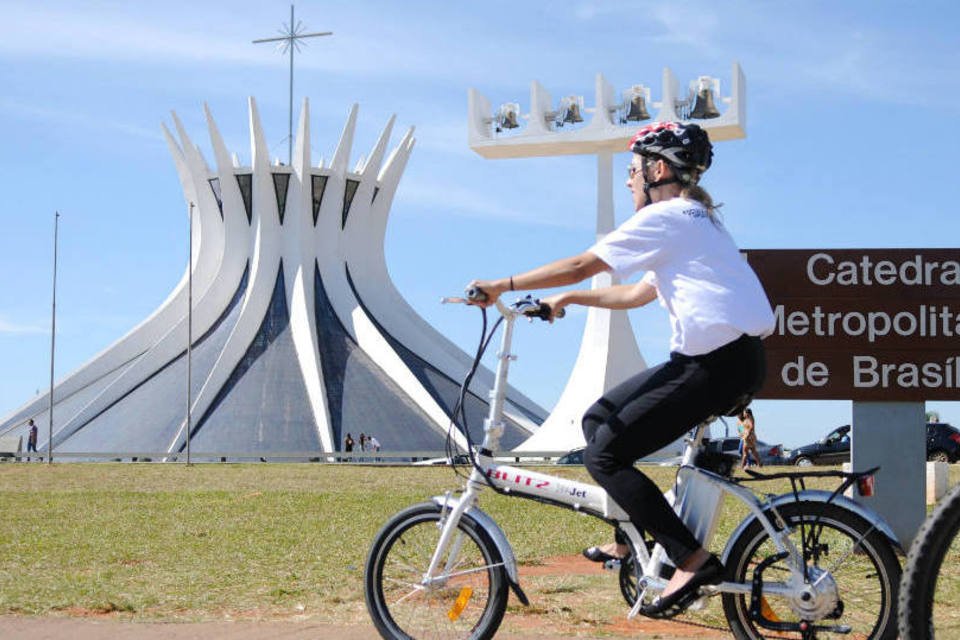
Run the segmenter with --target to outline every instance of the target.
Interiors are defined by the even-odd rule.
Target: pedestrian
[[[743,448],[741,456],[741,468],[744,469],[748,466],[748,457],[752,455],[756,462],[757,466],[763,467],[757,447],[757,440],[755,422],[751,408],[746,408],[740,415],[738,419],[740,425],[742,425],[742,436]]]
[[[368,443],[370,447],[374,452],[378,454],[381,450],[381,444],[377,438],[373,434],[368,437]],[[375,459],[378,463],[380,461],[380,457],[376,455]]]
[[[30,419],[28,423],[29,427],[29,431],[27,443],[27,452],[28,454],[27,461],[30,461],[29,453],[32,452],[37,453],[38,428],[33,419]]]
[[[352,453],[354,446],[355,442],[350,433],[348,432],[345,438],[344,443],[344,452],[348,453]],[[350,457],[345,460],[350,460]]]

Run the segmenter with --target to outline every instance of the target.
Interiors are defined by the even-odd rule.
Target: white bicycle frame
[[[490,454],[497,449],[503,429],[503,405],[510,362],[517,358],[510,352],[514,322],[522,313],[497,301],[497,309],[505,317],[494,387],[490,394],[490,410],[484,425],[484,441],[474,456],[476,464],[459,499],[448,494],[433,499],[443,510],[441,535],[422,583],[427,588],[445,583],[456,560],[460,539],[454,537],[460,519],[466,515],[485,528],[499,548],[512,586],[520,592],[515,557],[506,537],[494,521],[477,507],[479,492],[491,485],[503,493],[533,499],[595,516],[618,526],[625,534],[643,574],[638,581],[640,592],[630,618],[637,614],[647,589],[658,594],[666,585],[660,570],[669,562],[660,544],[650,553],[643,538],[626,513],[601,487],[498,463]],[[762,501],[751,491],[716,474],[693,465],[708,423],[703,423],[687,440],[675,487],[667,496],[677,513],[705,548],[710,546],[717,522],[723,493],[731,495],[747,506],[750,513],[731,538],[754,519],[762,525],[779,553],[787,553],[791,576],[784,582],[763,582],[762,590],[766,594],[800,598],[813,587],[804,578],[804,558],[790,538],[791,531],[777,512],[777,506],[797,499],[792,493]],[[801,491],[799,497],[822,502],[829,500],[864,516],[897,545],[893,532],[876,515],[850,500],[821,491]],[[752,583],[724,582],[702,588],[707,594],[722,593],[751,594]],[[730,542],[721,559],[728,560]],[[449,558],[441,568],[443,557]]]

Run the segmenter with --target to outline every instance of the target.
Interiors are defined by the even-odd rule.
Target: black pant
[[[705,355],[693,356],[672,353],[669,361],[634,376],[607,393],[586,412],[583,419],[583,429],[587,445],[583,461],[591,475],[627,513],[635,526],[650,533],[676,565],[680,565],[701,546],[663,497],[659,487],[633,466],[635,461],[669,444],[710,416],[726,411],[743,394],[756,392],[762,384],[766,370],[764,351],[759,338],[746,335]]]

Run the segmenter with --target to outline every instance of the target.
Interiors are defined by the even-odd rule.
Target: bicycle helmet
[[[711,165],[713,153],[712,146],[707,133],[700,126],[691,123],[687,124],[676,122],[656,122],[641,128],[631,140],[628,148],[635,153],[646,156],[659,156],[675,167],[682,169],[692,169],[699,173],[706,171]]]

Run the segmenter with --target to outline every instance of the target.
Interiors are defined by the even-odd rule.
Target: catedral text
[[[897,285],[916,286],[960,286],[960,260],[926,260],[922,254],[916,254],[911,258],[898,261],[883,259],[874,261],[870,255],[864,255],[858,260],[837,260],[828,252],[818,252],[808,258],[806,266],[806,275],[811,282],[820,286],[834,285],[847,286],[893,286]]]

